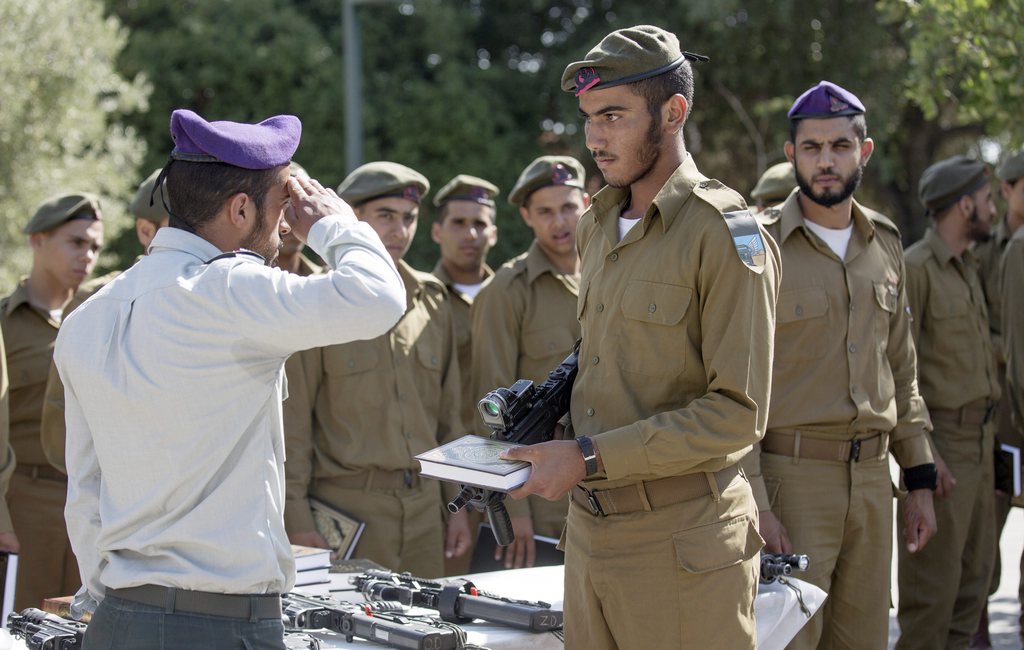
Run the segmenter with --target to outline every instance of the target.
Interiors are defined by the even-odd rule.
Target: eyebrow
[[[818,140],[811,138],[806,138],[800,141],[801,145],[811,144],[820,145],[829,143],[834,145],[842,143],[845,144],[854,142],[854,140],[846,136],[842,136],[833,140]]]
[[[592,115],[597,116],[612,112],[623,112],[629,110],[627,107],[614,105],[606,106],[595,111]],[[586,117],[589,115],[581,109],[578,109],[580,117]]]

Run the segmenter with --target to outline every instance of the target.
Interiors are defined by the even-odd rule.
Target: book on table
[[[295,564],[296,572],[301,573],[323,569],[329,569],[331,562],[331,550],[294,544],[291,547]]]
[[[341,509],[314,497],[308,497],[316,530],[324,539],[335,554],[335,560],[346,560],[351,558],[354,550],[365,527],[365,523]]]
[[[415,456],[421,465],[421,475],[457,483],[471,485],[495,491],[507,492],[524,484],[529,476],[532,467],[528,462],[504,460],[499,457],[504,450],[520,446],[515,444],[474,435],[468,435]]]

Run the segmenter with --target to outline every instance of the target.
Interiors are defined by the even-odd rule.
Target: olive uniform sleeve
[[[522,332],[522,320],[525,308],[525,297],[514,283],[506,284],[503,277],[500,281],[493,281],[482,289],[475,299],[471,310],[472,330],[472,370],[473,394],[481,398],[488,392],[500,386],[507,386],[517,379],[518,348]],[[506,508],[511,517],[525,517],[531,515],[529,499],[506,499]],[[474,432],[488,437],[491,431],[477,418]]]
[[[315,527],[308,499],[308,488],[312,479],[313,451],[313,428],[315,403],[323,372],[322,348],[312,348],[292,355],[287,361],[285,367],[289,395],[283,404],[283,414],[286,450],[285,473],[286,486],[285,507],[285,522],[287,533],[297,533],[313,531]]]
[[[892,371],[895,387],[895,399],[897,410],[897,422],[891,434],[890,448],[902,469],[934,463],[927,433],[932,428],[924,401],[918,390],[915,346],[911,328],[912,315],[906,288],[907,270],[902,254],[898,252],[899,278],[897,285],[897,309],[890,315],[889,330],[889,341],[886,352]]]
[[[1019,299],[1024,293],[1024,243],[1015,237],[1008,244],[1003,257],[1001,276],[1002,280],[1001,292],[1002,304],[1001,330],[1003,334],[1004,353],[1007,365],[1006,388],[1005,396],[1009,403],[1012,422],[1019,430],[1024,424],[1024,372],[1024,300]]]
[[[0,533],[8,533],[13,532],[13,526],[6,500],[6,494],[10,479],[16,465],[16,458],[9,442],[9,407],[8,403],[9,385],[6,369],[6,354],[2,337],[0,335]]]
[[[48,462],[53,466],[66,474],[65,453],[66,429],[64,403],[64,387],[55,364],[51,363],[50,370],[46,386],[40,424],[40,433],[43,452]]]
[[[439,314],[447,320],[444,347],[442,354],[444,361],[442,369],[441,398],[439,404],[437,439],[438,444],[443,444],[459,438],[467,433],[464,429],[461,414],[461,394],[462,388],[460,379],[454,319],[449,298],[445,297],[444,308]],[[460,489],[457,484],[447,481],[442,481],[442,494],[446,503],[455,497]]]

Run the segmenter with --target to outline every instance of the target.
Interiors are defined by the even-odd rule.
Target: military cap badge
[[[594,67],[586,67],[578,70],[576,74],[576,89],[575,96],[578,96],[587,90],[599,83],[601,79]]]
[[[552,185],[566,185],[572,178],[571,174],[565,166],[559,162],[552,166],[551,181]]]
[[[421,198],[421,194],[419,188],[414,185],[409,185],[404,187],[401,193],[401,198],[409,200],[419,204]]]

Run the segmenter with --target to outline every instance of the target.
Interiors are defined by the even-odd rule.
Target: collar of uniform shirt
[[[698,170],[691,156],[687,153],[685,158],[655,197],[650,208],[642,220],[646,222],[656,214],[660,215],[663,231],[667,231],[677,214],[696,186],[707,179]],[[593,200],[594,214],[602,219],[617,219],[618,213],[611,217],[611,209],[617,205],[621,205],[629,195],[629,188],[618,188],[606,187],[596,194]],[[617,234],[617,222],[611,225]]]
[[[163,250],[171,250],[183,252],[193,256],[203,263],[215,257],[224,253],[213,244],[199,236],[181,229],[170,227],[158,229],[150,247],[150,254],[157,254]]]
[[[804,217],[798,201],[799,192],[793,192],[781,206],[780,245],[797,229],[804,229]],[[876,229],[861,207],[856,201],[852,201],[852,216],[855,230],[865,241],[869,242],[873,239]]]

